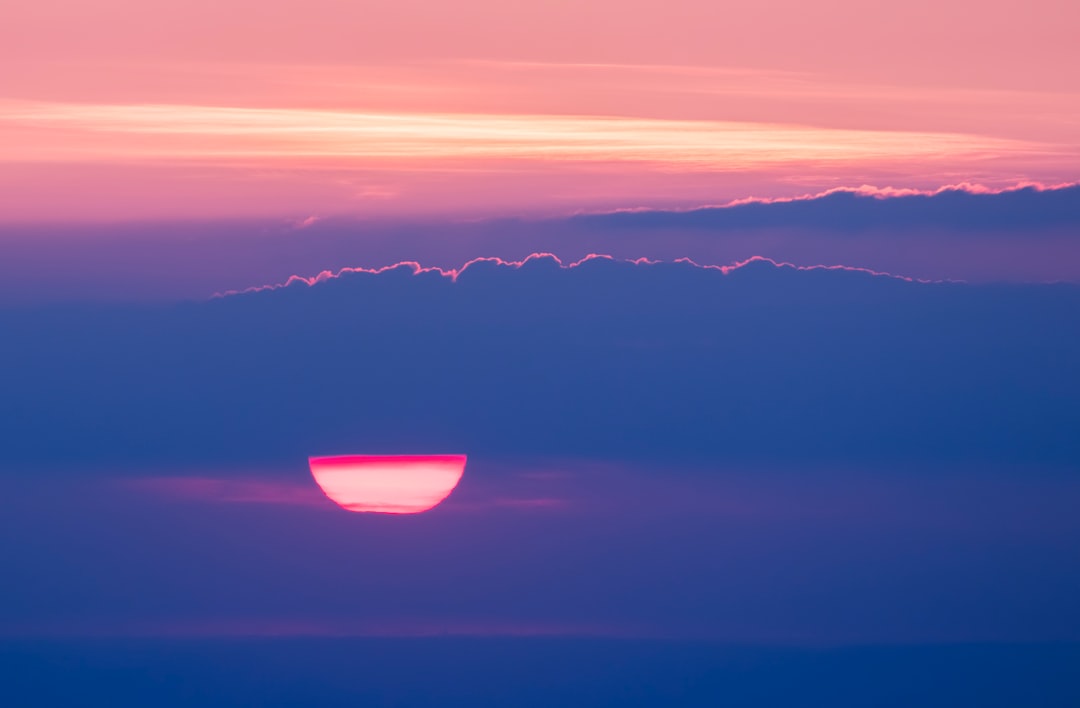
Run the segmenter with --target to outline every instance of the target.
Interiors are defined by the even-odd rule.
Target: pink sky
[[[137,0],[41,0],[7,8],[0,38],[0,222],[263,216],[294,218],[340,214],[371,216],[538,214],[638,206],[687,206],[751,196],[783,196],[861,184],[927,188],[964,181],[1000,186],[1027,180],[1075,181],[1080,139],[1080,54],[1073,36],[1080,11],[1070,0],[1037,0],[1023,5],[952,0],[881,4],[841,0],[813,3],[783,0],[735,5],[697,0],[646,3],[585,0],[523,4],[476,0],[455,3],[231,0],[153,3]]]

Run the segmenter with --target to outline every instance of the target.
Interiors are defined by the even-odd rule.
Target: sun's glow
[[[396,514],[411,514],[431,510],[449,496],[462,477],[467,459],[465,455],[429,455],[407,456],[348,455],[309,458],[309,465],[315,481],[329,498],[348,511]]]

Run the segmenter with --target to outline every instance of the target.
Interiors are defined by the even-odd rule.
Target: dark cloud
[[[314,286],[299,282],[281,289],[175,305],[81,305],[10,309],[0,314],[5,340],[0,395],[5,434],[0,467],[112,464],[304,460],[309,455],[354,452],[462,452],[481,457],[528,455],[666,460],[849,461],[941,460],[1065,464],[1080,463],[1080,319],[1080,288],[1071,285],[1005,286],[921,283],[850,270],[798,269],[757,260],[727,272],[683,263],[634,264],[596,257],[569,269],[547,256],[518,265],[476,261],[454,278],[409,266],[325,278]]]
[[[954,187],[928,192],[864,189],[841,189],[803,198],[782,200],[749,200],[731,205],[684,210],[639,210],[577,216],[574,220],[592,227],[617,228],[664,228],[677,227],[726,231],[749,229],[795,228],[849,232],[876,229],[900,230],[914,228],[934,228],[996,232],[1059,227],[1080,227],[1080,184],[1049,188],[1033,185],[998,191]]]
[[[570,262],[595,251],[620,257],[671,260],[687,256],[701,263],[727,264],[759,255],[796,263],[844,263],[921,278],[979,281],[1080,281],[1080,187],[1027,188],[997,192],[974,192],[956,188],[923,195],[874,190],[844,190],[793,201],[756,202],[683,211],[632,211],[542,220],[509,219],[477,222],[384,223],[345,218],[308,218],[291,222],[240,221],[19,227],[0,226],[0,303],[93,300],[121,301],[202,298],[218,292],[356,265],[375,267],[413,260],[448,270],[481,255],[517,261],[534,252],[551,252]]]
[[[1074,641],[1080,634],[1076,562],[1080,402],[1080,287],[921,283],[849,269],[798,268],[757,260],[726,270],[681,263],[631,263],[597,257],[566,268],[549,256],[514,264],[482,259],[450,274],[409,264],[376,272],[354,271],[256,292],[181,304],[36,306],[1,312],[0,563],[0,644],[10,637],[220,641],[244,636],[379,637],[388,645],[416,636],[471,635],[506,638],[535,635],[827,645],[885,642]],[[402,516],[348,513],[321,496],[306,467],[309,454],[364,453],[468,453],[466,476],[446,501],[428,513]],[[19,674],[49,676],[31,661]]]

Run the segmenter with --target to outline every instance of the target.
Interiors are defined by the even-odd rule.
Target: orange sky
[[[351,214],[363,216],[538,214],[621,207],[698,205],[749,196],[788,196],[844,185],[930,187],[967,181],[994,185],[1075,180],[1080,136],[1080,53],[1070,31],[1080,23],[1079,6],[1064,0],[1038,0],[1024,5],[951,0],[886,6],[849,0],[809,3],[788,0],[738,5],[686,0],[652,3],[589,0],[520,4],[479,0],[451,3],[324,0],[224,0],[166,4],[132,0],[42,0],[6,9],[0,41],[0,221],[102,220]]]

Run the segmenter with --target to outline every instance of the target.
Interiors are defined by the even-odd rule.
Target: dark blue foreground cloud
[[[0,312],[4,343],[0,373],[0,413],[5,433],[0,469],[66,465],[304,460],[310,454],[464,452],[474,456],[533,455],[647,459],[844,462],[866,460],[1004,461],[1072,465],[1080,463],[1080,288],[1068,285],[990,286],[915,282],[850,270],[798,269],[758,260],[725,272],[688,263],[638,264],[595,258],[571,268],[543,256],[516,266],[487,260],[472,264],[455,278],[405,265],[375,273],[354,272],[320,282],[178,305],[28,307]]]

